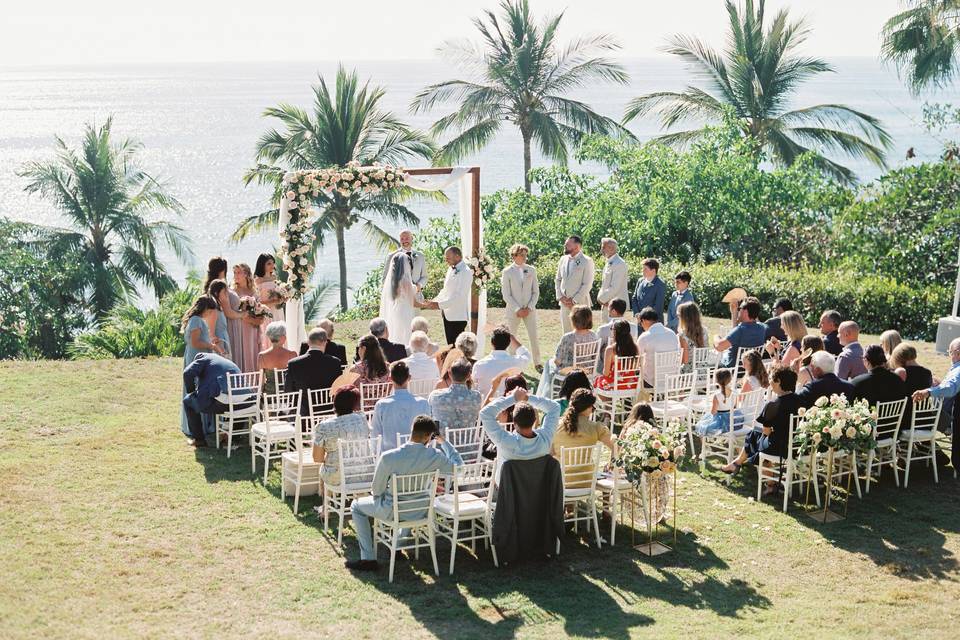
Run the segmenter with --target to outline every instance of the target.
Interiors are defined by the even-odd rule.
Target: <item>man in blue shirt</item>
[[[675,279],[675,289],[668,304],[666,327],[676,333],[678,330],[679,320],[677,309],[680,305],[686,302],[694,302],[695,298],[689,287],[692,278],[690,273],[684,270],[676,274]]]
[[[549,399],[527,394],[527,390],[517,387],[511,395],[504,396],[489,404],[480,413],[481,423],[488,437],[497,448],[498,464],[510,460],[526,460],[539,458],[550,453],[552,443],[561,412],[559,404]],[[497,420],[498,415],[513,405],[513,418],[516,431],[512,433],[507,431]],[[537,409],[544,413],[540,428],[535,428],[537,421]]]
[[[960,466],[960,427],[960,338],[955,338],[948,347],[948,353],[951,359],[952,365],[947,375],[940,384],[925,390],[917,390],[912,397],[914,402],[922,401],[929,397],[936,397],[945,400],[953,398],[952,411],[952,424],[953,434],[951,438],[952,443],[951,462],[956,473]]]
[[[645,259],[642,264],[643,277],[637,284],[631,300],[631,309],[635,316],[643,309],[649,306],[662,316],[664,310],[665,290],[665,283],[658,277],[659,263],[656,259]]]
[[[725,338],[715,337],[714,344],[715,351],[723,352],[719,365],[724,368],[739,366],[736,359],[739,348],[758,348],[764,346],[766,331],[766,325],[758,321],[761,307],[758,299],[751,296],[743,300],[739,307],[739,323]]]
[[[378,400],[375,406],[371,422],[372,437],[382,436],[381,450],[385,451],[397,448],[398,444],[398,435],[409,433],[413,420],[417,415],[430,415],[430,405],[426,399],[417,397],[408,391],[407,387],[410,377],[410,372],[406,362],[398,361],[391,366],[390,375],[394,385],[394,392],[391,396]]]

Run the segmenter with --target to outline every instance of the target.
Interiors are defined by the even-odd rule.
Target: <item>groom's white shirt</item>
[[[581,251],[576,256],[565,255],[560,259],[556,276],[556,295],[558,299],[562,297],[569,297],[577,304],[591,305],[590,291],[592,287],[594,276],[594,262]]]
[[[501,289],[507,312],[515,314],[517,310],[524,308],[535,309],[539,296],[539,282],[536,269],[529,265],[519,266],[514,263],[502,270]]]
[[[469,321],[471,295],[472,271],[462,259],[455,267],[448,268],[442,288],[434,300],[443,312],[444,317],[448,320],[454,322]]]

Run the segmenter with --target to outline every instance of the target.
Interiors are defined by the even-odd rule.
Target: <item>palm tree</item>
[[[909,0],[907,9],[891,18],[884,26],[881,56],[886,60],[894,62],[900,69],[908,71],[908,82],[911,89],[916,93],[928,86],[943,87],[957,74],[958,55],[960,51],[960,0]]]
[[[256,183],[273,185],[272,209],[245,219],[233,233],[232,240],[239,241],[252,232],[277,227],[283,175],[289,171],[348,165],[352,160],[364,165],[383,163],[398,165],[414,157],[431,158],[436,148],[426,135],[410,128],[392,114],[379,108],[385,91],[367,82],[361,86],[356,71],[348,72],[341,66],[336,75],[335,94],[331,93],[323,77],[314,88],[313,114],[295,106],[283,104],[265,110],[263,116],[277,119],[285,126],[285,131],[270,130],[258,140],[256,155],[258,164],[244,175],[245,184]],[[338,251],[340,307],[347,310],[347,273],[345,233],[356,224],[360,224],[368,239],[379,248],[396,247],[397,241],[376,223],[376,217],[407,225],[416,225],[420,222],[416,215],[400,202],[411,195],[409,189],[394,189],[377,194],[357,193],[345,197],[337,193],[321,193],[313,202],[320,212],[314,224],[315,250],[323,247],[328,233],[334,234]]]
[[[155,219],[160,212],[182,213],[183,206],[166,191],[165,185],[144,171],[137,162],[137,155],[143,146],[128,138],[115,144],[111,141],[112,116],[100,128],[87,124],[79,151],[69,148],[61,138],[56,137],[56,158],[52,161],[27,163],[17,174],[29,180],[25,190],[29,193],[37,193],[53,202],[65,217],[70,228],[51,228],[33,225],[34,247],[42,248],[51,260],[73,255],[83,263],[86,270],[84,295],[91,313],[98,319],[102,318],[120,301],[135,295],[137,283],[149,287],[158,298],[178,287],[158,256],[158,247],[170,247],[179,259],[190,261],[193,257],[189,241],[181,228],[169,222]]]
[[[821,155],[820,150],[838,151],[854,157],[864,157],[880,167],[885,166],[884,153],[892,140],[876,118],[841,104],[824,104],[792,110],[788,108],[793,94],[801,84],[816,75],[835,71],[824,60],[795,54],[809,32],[803,20],[790,23],[786,9],[779,11],[765,31],[765,1],[746,0],[743,11],[731,0],[726,0],[730,23],[729,46],[720,53],[693,37],[676,35],[665,50],[691,64],[707,84],[706,88],[688,86],[683,92],[657,92],[636,98],[627,105],[624,122],[655,110],[659,112],[665,130],[687,119],[720,120],[726,110],[732,110],[745,135],[755,141],[758,152],[763,149],[776,164],[791,165],[801,154],[813,152],[816,165],[825,172],[847,182],[856,178],[849,169]],[[666,144],[682,145],[696,140],[706,129],[668,133],[656,139]]]
[[[562,93],[587,84],[603,81],[625,84],[629,78],[622,66],[599,56],[600,52],[619,49],[612,37],[603,35],[575,40],[561,50],[557,42],[557,28],[564,14],[548,17],[539,25],[534,23],[527,0],[501,0],[501,17],[488,10],[483,13],[487,19],[477,18],[473,20],[483,39],[483,47],[467,42],[449,42],[440,50],[460,62],[474,76],[474,80],[449,80],[426,87],[413,100],[411,108],[414,113],[431,109],[441,102],[459,100],[459,107],[433,124],[432,133],[437,137],[454,129],[458,133],[442,147],[434,159],[437,164],[453,163],[485,146],[499,130],[503,122],[510,122],[520,130],[524,152],[524,188],[530,193],[531,144],[534,139],[545,156],[559,163],[567,162],[569,144],[576,144],[585,133],[631,135],[612,119],[599,115],[583,102],[563,97]]]

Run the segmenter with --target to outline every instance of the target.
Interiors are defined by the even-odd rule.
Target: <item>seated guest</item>
[[[570,319],[574,330],[563,335],[556,349],[554,358],[547,361],[537,389],[537,395],[544,397],[550,397],[554,378],[560,370],[574,365],[575,345],[598,341],[598,335],[592,330],[593,324],[593,315],[591,309],[585,305],[575,305],[570,314]]]
[[[898,331],[890,329],[883,332],[880,336],[880,344],[882,347],[889,364],[889,362],[896,347],[903,342],[902,338]]]
[[[723,353],[720,360],[720,367],[728,368],[736,366],[737,349],[744,348],[763,347],[766,333],[766,325],[758,321],[761,308],[759,301],[754,297],[748,297],[741,302],[738,308],[738,314],[739,324],[730,331],[725,338],[715,336],[713,345],[715,350]]]
[[[498,326],[491,333],[490,342],[492,349],[491,353],[474,364],[472,376],[476,390],[485,397],[491,390],[491,383],[500,373],[509,369],[518,368],[522,370],[526,369],[532,359],[530,353],[505,326]],[[516,350],[515,355],[511,355],[508,350],[511,346]]]
[[[652,427],[657,427],[657,422],[651,406],[647,403],[640,402],[635,403],[624,423],[619,437],[625,436],[631,429],[638,428],[642,422]]]
[[[615,321],[612,341],[603,352],[603,361],[602,374],[595,379],[594,386],[598,391],[608,391],[614,389],[618,363],[618,358],[639,356],[639,350],[632,333],[630,323],[623,319]],[[630,367],[630,371],[620,373],[628,373],[627,379],[621,381],[619,390],[624,390],[636,387],[637,367]]]
[[[326,419],[315,426],[312,453],[313,462],[322,464],[320,471],[321,479],[327,484],[339,484],[339,463],[338,440],[360,440],[370,436],[367,420],[360,410],[361,397],[358,388],[351,386],[338,388],[333,397],[333,405],[335,416]]]
[[[356,380],[355,385],[362,390],[362,384],[384,383],[389,381],[389,372],[387,363],[379,342],[375,336],[367,335],[360,339],[357,349],[358,361],[348,370],[361,376]]]
[[[726,473],[735,475],[743,464],[756,464],[760,453],[784,457],[788,456],[789,440],[790,416],[798,414],[800,403],[795,392],[796,374],[792,369],[781,367],[774,368],[771,374],[771,386],[777,397],[766,404],[756,419],[762,425],[762,429],[755,429],[748,434],[743,448],[735,460],[721,468]],[[770,495],[777,491],[778,482],[768,482],[763,495]]]
[[[475,356],[478,348],[477,336],[472,332],[464,331],[456,339],[454,344],[455,348],[461,351],[466,359],[473,364],[476,362]]]
[[[678,336],[682,352],[681,361],[682,365],[681,372],[688,373],[693,370],[694,350],[700,348],[706,348],[708,339],[707,332],[703,324],[700,309],[694,301],[681,304],[678,309],[679,327]]]
[[[872,407],[880,402],[896,401],[905,398],[909,395],[909,391],[903,380],[887,367],[887,361],[883,349],[880,345],[872,345],[867,348],[863,358],[868,371],[854,378],[851,382],[855,390],[855,398],[860,399],[866,399]]]
[[[419,331],[429,335],[429,323],[426,318],[417,315],[411,322],[411,338],[414,333]],[[428,338],[427,346],[424,351],[428,356],[433,357],[438,351],[440,347],[439,345]],[[412,354],[411,345],[408,345],[408,354]]]
[[[568,448],[594,445],[599,442],[603,444],[615,455],[615,445],[609,428],[605,425],[592,419],[597,397],[588,389],[578,389],[571,397],[568,408],[563,413],[553,440],[552,455],[559,457],[561,448]]]
[[[785,312],[793,310],[792,302],[787,298],[779,298],[774,302],[773,312],[773,316],[764,323],[767,327],[765,337],[765,341],[775,338],[781,341],[787,341],[787,336],[782,327],[782,316]]]
[[[342,365],[348,364],[345,346],[334,342],[335,327],[333,322],[327,318],[321,318],[317,324],[317,327],[324,330],[327,335],[327,340],[325,352],[339,359]]]
[[[529,387],[526,379],[524,375],[520,374],[509,376],[501,374],[503,393],[499,396],[507,396],[512,394],[514,389],[520,388],[529,391]],[[498,419],[502,424],[509,424],[513,422],[513,407],[510,407],[499,414]],[[483,406],[485,406],[494,400],[496,388],[492,388],[484,400]]]
[[[557,403],[549,399],[528,394],[525,389],[516,388],[511,395],[500,398],[483,408],[480,413],[481,423],[486,435],[497,448],[498,461],[535,459],[549,454],[560,415],[560,409]],[[497,419],[499,414],[512,406],[515,432],[507,432]],[[543,412],[542,427],[536,428],[538,420],[537,409]]]
[[[415,417],[419,415],[430,415],[430,406],[428,400],[414,396],[407,388],[410,378],[410,372],[405,362],[401,361],[392,364],[390,368],[390,377],[393,382],[394,388],[392,395],[382,398],[376,402],[371,421],[371,435],[375,437],[380,436],[382,440],[381,450],[385,451],[397,448],[398,444],[397,435],[408,433]]]
[[[428,416],[422,415],[415,418],[410,431],[411,437],[409,442],[400,448],[384,452],[377,463],[372,484],[372,495],[355,499],[350,507],[360,549],[360,559],[345,562],[345,566],[350,570],[374,571],[379,568],[376,558],[376,551],[371,519],[391,520],[393,516],[393,498],[390,487],[390,477],[397,475],[417,474],[438,471],[444,474],[453,474],[456,466],[464,464],[461,456],[438,432],[436,423]],[[428,447],[432,439],[441,445],[439,449]],[[412,520],[417,514],[407,514]]]
[[[302,391],[300,415],[304,416],[309,415],[310,411],[309,391],[316,389],[328,389],[342,373],[341,364],[339,359],[325,352],[327,337],[325,330],[318,328],[313,328],[308,335],[308,351],[304,355],[291,359],[288,364],[288,371],[285,384],[287,392]]]
[[[692,277],[688,271],[684,270],[676,274],[675,279],[675,289],[671,295],[667,310],[667,321],[666,326],[672,331],[677,332],[679,328],[679,315],[678,310],[679,306],[685,303],[695,303],[695,298],[689,287]]]
[[[718,387],[711,400],[711,408],[710,413],[703,416],[695,428],[695,433],[699,436],[715,436],[729,431],[731,427],[731,412],[734,412],[734,421],[738,421],[740,412],[736,407],[736,396],[732,382],[733,378],[730,369],[718,369],[715,374],[715,381]]]
[[[744,375],[740,392],[745,393],[761,389],[765,389],[769,387],[768,373],[758,350],[752,350],[743,354],[741,361],[741,365],[745,373]]]
[[[449,387],[432,391],[428,398],[430,413],[441,429],[441,433],[445,434],[447,429],[474,427],[478,424],[479,415],[482,399],[481,395],[475,390],[469,388],[468,384],[472,371],[472,365],[465,359],[460,359],[453,363],[448,372],[450,383]]]
[[[813,335],[808,335],[801,340],[801,346],[802,354],[810,353],[806,357],[798,358],[792,363],[792,367],[798,374],[797,388],[801,389],[809,382],[813,381],[815,378],[810,367],[812,355],[817,352],[824,350],[824,345],[821,337]]]
[[[259,353],[258,364],[263,373],[264,393],[277,393],[285,391],[277,385],[278,372],[287,369],[289,361],[298,356],[297,352],[290,350],[286,348],[286,323],[281,321],[275,321],[268,324],[265,330],[265,336],[270,344],[270,348]]]
[[[931,371],[917,363],[918,354],[914,347],[906,343],[900,343],[893,351],[890,361],[891,366],[895,369],[895,373],[903,380],[909,393],[928,388],[934,385],[934,379]]]
[[[435,360],[428,355],[427,351],[430,345],[429,337],[423,331],[417,330],[412,333],[410,339],[410,346],[411,355],[403,360],[409,368],[412,380],[435,380],[439,378],[440,372]]]
[[[789,367],[802,351],[802,341],[808,334],[808,329],[801,315],[798,312],[790,310],[783,313],[780,318],[782,330],[785,334],[790,343],[788,347],[781,357],[781,364]]]
[[[863,349],[859,342],[859,327],[856,322],[848,320],[841,323],[839,329],[839,338],[843,348],[836,361],[835,374],[842,380],[848,380],[867,372],[863,360]]]
[[[824,345],[824,350],[835,356],[839,356],[843,348],[839,338],[838,332],[839,326],[842,320],[840,313],[834,310],[826,310],[821,316],[819,323],[819,328],[821,332]]]
[[[447,388],[451,385],[450,374],[450,363],[447,362],[450,352],[457,348],[453,345],[445,345],[440,347],[434,358],[440,372],[439,379],[434,389],[443,389]],[[472,382],[469,382],[467,386],[472,386]]]
[[[681,348],[678,336],[661,323],[662,314],[649,307],[642,310],[639,315],[639,322],[643,331],[637,342],[639,352],[642,357],[641,369],[644,387],[653,387],[655,383],[656,353],[679,352]]]
[[[951,464],[956,472],[960,466],[960,437],[956,437],[960,430],[960,338],[954,338],[948,346],[948,351],[951,361],[951,367],[943,381],[928,388],[919,390],[913,393],[912,402],[919,402],[931,397],[941,398],[945,404],[942,411],[946,412],[946,406],[948,401],[952,400],[952,413],[946,415],[952,416],[952,433]]]
[[[558,394],[560,407],[562,412],[566,410],[569,404],[569,399],[576,390],[581,388],[591,390],[593,389],[592,385],[587,373],[579,370],[575,370],[566,376],[560,387]]]
[[[194,447],[207,447],[202,415],[222,414],[227,411],[228,374],[241,374],[239,367],[232,361],[218,354],[201,352],[183,370],[183,381],[185,392],[182,402]]]
[[[613,299],[608,306],[609,321],[597,329],[596,333],[601,342],[600,348],[602,352],[608,344],[611,336],[614,323],[622,319],[626,311],[627,305],[626,301],[618,299]],[[629,323],[632,335],[635,340],[640,334],[640,329],[638,325],[633,323]],[[602,365],[602,361],[598,361],[598,367]]]
[[[369,322],[369,329],[370,335],[374,336],[378,341],[387,363],[390,363],[404,359],[407,355],[406,346],[401,344],[395,343],[389,340],[389,332],[387,324],[385,320],[381,318],[375,318]],[[356,359],[360,360],[359,350],[359,346],[356,355]]]
[[[844,394],[848,400],[853,400],[855,396],[853,385],[847,381],[839,379],[834,372],[836,361],[835,357],[825,351],[818,351],[811,356],[810,369],[814,379],[803,387],[797,394],[802,406],[806,408],[813,406],[819,397],[828,397],[834,394]]]

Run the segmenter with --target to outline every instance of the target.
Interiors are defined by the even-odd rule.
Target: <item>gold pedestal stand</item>
[[[647,475],[646,504],[646,514],[647,542],[637,545],[635,539],[636,534],[635,521],[636,496],[638,492],[635,486],[634,494],[631,498],[631,545],[642,554],[648,556],[657,556],[673,551],[673,548],[653,539],[659,535],[660,517],[653,525],[653,505],[660,495],[659,481],[652,480]],[[673,543],[676,547],[678,530],[677,521],[677,472],[673,471]]]
[[[815,511],[810,511],[806,514],[812,519],[822,524],[846,519],[850,495],[850,485],[853,473],[856,473],[856,458],[851,458],[852,467],[847,476],[843,514],[830,510],[831,501],[834,484],[835,448],[830,448],[827,452],[827,466],[825,480],[825,493],[823,503],[823,508]],[[810,483],[817,482],[816,449],[811,451],[810,464],[810,474],[806,490],[805,508],[809,505]],[[855,453],[850,453],[849,456],[855,456]]]

